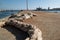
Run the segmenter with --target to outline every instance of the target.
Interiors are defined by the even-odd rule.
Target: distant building
[[[50,7],[48,7],[48,10],[50,10]]]
[[[60,10],[60,8],[54,8],[51,10]]]
[[[43,9],[39,7],[40,8],[36,8],[37,11],[39,11]]]

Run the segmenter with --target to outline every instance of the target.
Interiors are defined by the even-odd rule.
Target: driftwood
[[[24,40],[42,40],[42,33],[40,29],[35,26],[31,25],[32,24],[28,24],[15,20],[10,20],[6,22],[5,25],[13,26],[19,28],[19,29],[24,31],[28,33],[29,35],[29,37]]]

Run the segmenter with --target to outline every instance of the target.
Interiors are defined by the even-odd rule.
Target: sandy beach
[[[25,23],[31,24],[37,26],[42,31],[42,37],[43,37],[43,40],[60,40],[60,13],[52,13],[52,12],[42,12],[42,11],[22,11],[22,12],[20,12],[19,14],[16,15],[19,15],[20,13],[27,13],[27,12],[31,12],[37,15],[36,17],[32,17],[32,18],[28,19],[27,20],[24,20]],[[19,40],[21,37],[19,33],[20,31],[18,31],[18,29],[15,30],[14,28],[11,28],[11,27],[8,28],[7,26],[7,29],[6,28],[0,28],[0,34],[1,36],[0,36],[0,40],[4,40],[5,39],[5,40]],[[8,29],[11,30],[11,29],[14,30],[13,33],[12,32],[8,31]],[[4,23],[0,21],[0,25],[2,25]],[[17,31],[16,33],[14,31]],[[7,36],[6,38],[5,36]],[[12,35],[14,35],[12,36]],[[19,35],[19,36],[18,36]],[[4,36],[4,37],[3,36]],[[2,37],[3,37],[3,38]],[[10,37],[10,38],[9,37]],[[20,38],[19,37],[20,37]],[[9,39],[8,38],[9,38]]]

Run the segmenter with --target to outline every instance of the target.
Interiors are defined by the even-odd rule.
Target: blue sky
[[[30,9],[36,9],[37,7],[46,8],[47,10],[48,7],[53,8],[58,8],[56,7],[60,8],[60,0],[28,0],[29,8]],[[26,9],[26,0],[0,0],[0,9],[19,9],[17,10],[22,9]]]

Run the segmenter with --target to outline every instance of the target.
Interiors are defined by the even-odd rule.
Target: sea
[[[21,10],[16,10],[14,11],[8,11],[0,12],[0,19],[4,18],[11,15],[12,14],[16,14]],[[60,10],[56,11],[58,10],[53,10],[55,11],[45,11],[47,12],[51,12],[60,13]]]
[[[60,13],[60,10],[54,10],[50,11],[46,11],[48,12],[51,12]]]
[[[12,14],[16,14],[20,11],[19,10],[17,11],[6,11],[0,12],[0,19],[4,18],[11,15]]]

